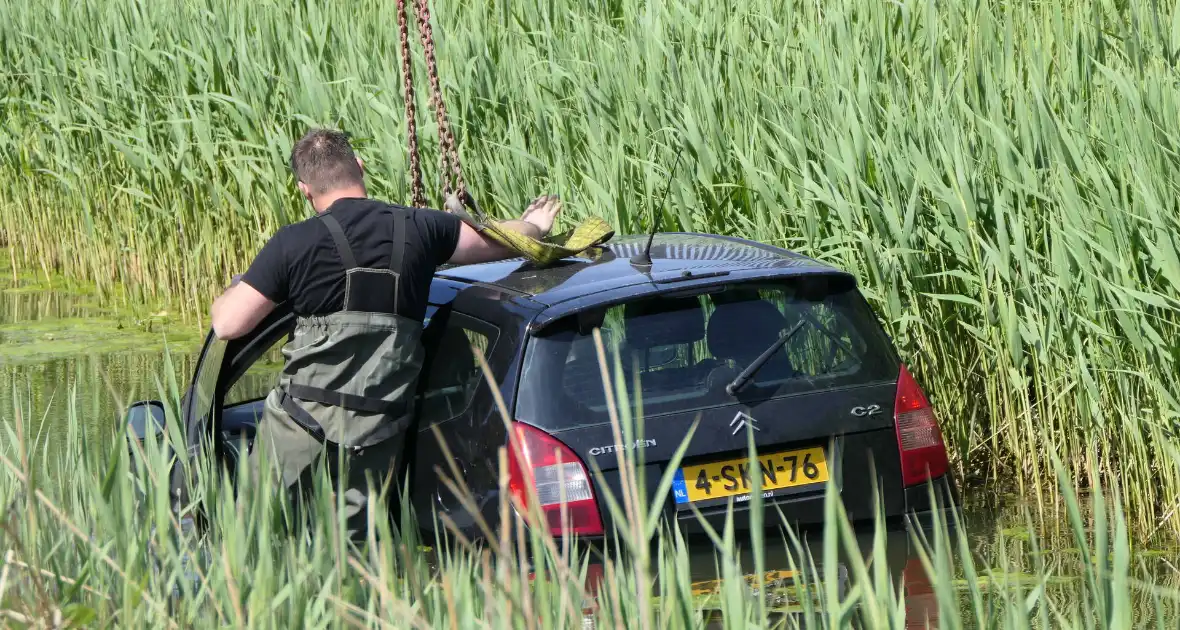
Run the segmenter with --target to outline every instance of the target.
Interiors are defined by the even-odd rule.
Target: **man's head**
[[[344,133],[325,129],[311,129],[294,145],[290,159],[290,165],[302,194],[310,201],[317,212],[321,212],[337,198],[366,195],[363,179],[363,163],[355,154]]]

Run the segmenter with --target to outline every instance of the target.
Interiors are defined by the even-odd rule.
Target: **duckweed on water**
[[[158,324],[126,325],[116,320],[72,318],[68,319],[8,324],[0,325],[0,365],[16,363],[39,363],[54,359],[129,351],[162,353],[167,345],[190,346],[200,342],[200,336],[190,329],[177,327],[170,329],[163,328]]]
[[[130,351],[163,353],[166,342],[178,347],[190,346],[200,342],[200,331],[190,324],[185,324],[168,311],[150,305],[121,303],[112,296],[99,296],[93,285],[58,276],[45,277],[28,271],[12,275],[8,254],[0,248],[0,345],[0,365],[39,363],[55,359]]]
[[[1031,534],[1031,533],[1027,527],[1017,527],[1013,528],[1009,528],[1002,530],[1001,534],[1010,539],[1028,540]]]

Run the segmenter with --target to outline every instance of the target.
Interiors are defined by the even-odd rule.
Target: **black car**
[[[617,237],[592,254],[537,268],[520,259],[439,269],[431,287],[425,335],[428,361],[420,384],[417,427],[411,449],[412,500],[425,532],[433,529],[432,511],[446,512],[470,539],[480,537],[475,523],[433,472],[451,468],[431,430],[436,426],[489,524],[498,522],[498,449],[508,444],[508,430],[515,431],[526,451],[524,459],[511,458],[509,490],[524,497],[525,484],[532,484],[558,535],[559,468],[553,449],[560,452],[572,530],[585,540],[610,532],[609,515],[589,462],[600,468],[616,496],[621,496],[616,450],[642,450],[649,496],[653,496],[664,467],[694,423],[699,423],[669,493],[662,499],[668,515],[690,534],[700,529],[693,505],[720,530],[731,496],[735,501],[735,526],[748,527],[742,503],[760,469],[768,508],[776,504],[801,527],[822,522],[824,482],[833,479],[852,519],[872,519],[876,484],[888,519],[930,511],[926,481],[940,481],[950,502],[959,501],[936,416],[921,387],[910,374],[850,274],[796,253],[747,240],[703,234],[659,233],[651,246],[647,236]],[[255,419],[281,365],[279,350],[294,326],[294,316],[280,307],[249,335],[226,343],[208,335],[181,413],[192,445],[203,435],[216,435],[218,451],[232,464],[240,438],[251,438]],[[599,330],[610,363],[621,370],[629,399],[642,401],[644,432],[623,445],[613,437],[593,330]],[[482,352],[512,418],[511,430],[502,419],[472,348]],[[754,433],[759,462],[746,461],[747,431]],[[141,431],[148,402],[132,409],[134,430]]]

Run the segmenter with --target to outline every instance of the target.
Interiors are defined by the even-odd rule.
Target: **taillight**
[[[904,584],[905,612],[905,628],[923,629],[939,627],[939,610],[937,598],[929,577],[919,559],[911,558],[907,563],[902,572]]]
[[[949,467],[946,449],[933,409],[924,393],[906,367],[902,364],[899,375],[895,403],[895,417],[897,437],[901,458],[903,484],[908,487],[944,475]]]
[[[553,535],[558,536],[568,533],[583,535],[602,535],[604,530],[587,469],[577,455],[564,444],[544,432],[523,423],[514,423],[513,428],[519,441],[521,452],[509,458],[509,490],[523,505],[528,506],[530,500],[526,484],[532,484],[535,489],[538,502]],[[564,528],[562,520],[562,498],[563,486],[567,519]]]

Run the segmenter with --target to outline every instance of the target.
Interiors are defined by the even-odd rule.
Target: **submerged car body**
[[[878,500],[890,522],[931,511],[927,482],[935,482],[952,507],[959,499],[933,409],[897,353],[850,274],[793,252],[751,241],[705,234],[659,233],[650,249],[649,266],[631,260],[644,250],[648,236],[614,238],[596,254],[537,268],[520,259],[439,269],[432,283],[424,335],[427,356],[419,391],[417,424],[409,444],[412,499],[423,528],[433,528],[433,512],[444,512],[470,539],[481,536],[475,516],[461,507],[434,470],[459,470],[486,522],[499,522],[499,452],[514,431],[524,455],[509,458],[509,490],[522,498],[531,483],[554,532],[592,539],[612,530],[602,484],[620,497],[619,451],[642,453],[648,497],[661,502],[668,517],[690,535],[702,531],[700,516],[719,531],[732,501],[736,529],[749,528],[744,505],[759,470],[766,505],[802,527],[823,522],[825,481],[833,481],[852,521],[872,519]],[[249,439],[281,360],[278,351],[295,322],[282,306],[248,336],[227,343],[208,336],[181,411],[192,444],[209,434],[231,462],[239,437]],[[623,444],[614,437],[600,357],[606,357],[611,388],[642,409],[642,429]],[[665,467],[695,425],[669,493],[655,497]],[[506,423],[473,350],[482,353],[510,417]],[[746,462],[748,434],[757,446],[758,463]],[[558,517],[563,490],[569,512],[564,528]]]

